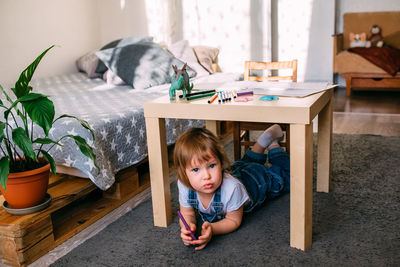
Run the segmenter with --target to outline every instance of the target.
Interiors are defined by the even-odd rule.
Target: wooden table
[[[260,95],[254,95],[253,101],[245,102],[231,102],[220,104],[216,101],[211,104],[207,103],[208,98],[189,101],[176,100],[170,101],[168,96],[159,98],[144,104],[144,112],[146,123],[151,182],[153,213],[155,226],[167,227],[172,221],[172,216],[170,194],[170,186],[165,126],[165,118],[192,119],[199,119],[206,120],[206,127],[216,134],[216,121],[241,121],[290,123],[290,157],[291,177],[290,196],[290,246],[304,250],[312,244],[312,201],[313,179],[313,119],[318,115],[317,191],[324,192],[329,192],[331,155],[333,88],[303,98],[287,97],[282,97],[274,101],[259,101]]]

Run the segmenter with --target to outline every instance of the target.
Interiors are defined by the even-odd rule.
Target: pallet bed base
[[[50,206],[44,210],[36,213],[25,215],[11,215],[0,207],[0,256],[5,264],[16,266],[26,266],[57,246],[95,222],[150,186],[147,160],[118,173],[116,182],[108,191],[103,191],[96,187],[89,179],[79,178],[73,176],[61,174],[51,177],[48,192],[52,198]],[[1,204],[5,199],[0,196]]]

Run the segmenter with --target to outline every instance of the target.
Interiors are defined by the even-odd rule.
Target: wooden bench
[[[346,95],[350,97],[352,89],[363,88],[363,90],[368,89],[384,88],[390,90],[400,90],[400,74],[397,72],[396,76],[392,76],[386,73],[379,74],[373,73],[343,73],[340,75],[346,79]]]

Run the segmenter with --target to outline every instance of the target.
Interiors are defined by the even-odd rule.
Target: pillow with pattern
[[[103,63],[127,84],[131,85],[135,88],[141,88],[143,89],[167,83],[170,83],[170,78],[174,72],[173,71],[172,65],[176,65],[178,69],[182,67],[184,63],[169,53],[159,45],[152,42],[142,42],[121,47],[117,47],[99,51],[95,53]],[[189,77],[195,77],[196,72],[188,66],[187,71]]]
[[[103,46],[100,50],[103,50],[116,47],[123,47],[123,46],[141,42],[151,42],[153,41],[153,37],[147,36],[134,36],[130,37],[127,37],[122,39],[118,39],[111,42]],[[96,68],[95,72],[98,73],[102,74],[107,71],[107,68],[104,63],[100,61]]]

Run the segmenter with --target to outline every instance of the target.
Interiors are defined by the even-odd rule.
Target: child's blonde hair
[[[213,133],[206,129],[202,128],[191,128],[181,135],[178,139],[175,145],[173,156],[175,165],[177,169],[178,175],[178,179],[187,187],[192,190],[194,190],[190,183],[188,178],[186,174],[186,167],[191,163],[193,158],[196,157],[200,161],[206,161],[210,159],[210,156],[214,156],[215,158],[219,160],[222,169],[224,168],[225,164],[229,162],[223,149],[217,137]]]

